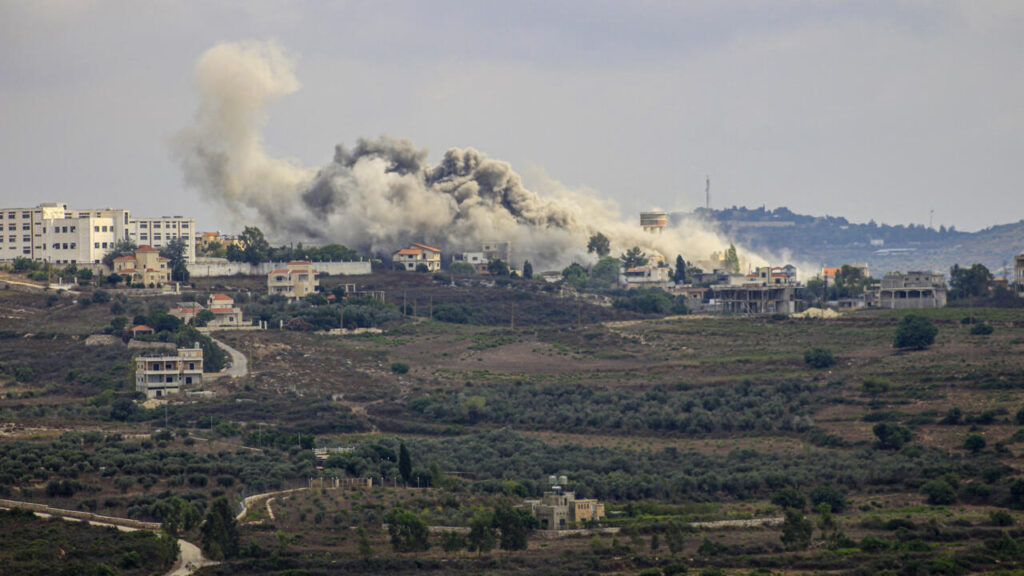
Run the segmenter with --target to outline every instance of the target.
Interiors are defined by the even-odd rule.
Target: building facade
[[[123,256],[113,259],[113,272],[123,277],[126,285],[139,284],[149,287],[158,287],[170,282],[171,271],[168,258],[161,257],[156,249],[147,245],[137,247],[134,256]]]
[[[132,240],[138,245],[148,245],[161,248],[174,238],[181,238],[186,241],[186,256],[189,262],[194,262],[195,251],[193,239],[194,219],[184,217],[132,218],[127,209],[70,209],[66,203],[44,203],[32,208],[0,208],[0,261],[8,261],[21,257],[58,264],[100,264],[103,258],[119,240]]]
[[[944,276],[936,272],[908,271],[905,275],[895,271],[885,275],[881,281],[877,301],[879,307],[894,309],[921,308],[938,308],[946,306],[947,288]]]
[[[287,268],[272,270],[267,276],[268,294],[272,295],[279,294],[289,299],[300,299],[315,292],[320,284],[317,278],[318,271],[313,268],[312,262],[307,261],[292,261],[287,264]]]
[[[136,356],[136,390],[146,394],[147,398],[157,398],[180,392],[182,386],[202,384],[203,362],[203,350],[197,345],[192,348],[179,348],[176,355],[153,354]]]
[[[408,247],[399,250],[393,253],[393,261],[395,269],[402,269],[410,271],[414,271],[419,264],[425,265],[428,271],[433,272],[441,270],[441,250],[419,243],[410,243]]]
[[[552,491],[546,491],[541,499],[524,500],[523,507],[529,509],[539,522],[541,529],[548,530],[561,530],[568,529],[589,521],[599,521],[605,517],[605,505],[594,499],[576,499],[574,493],[561,490],[555,486]]]

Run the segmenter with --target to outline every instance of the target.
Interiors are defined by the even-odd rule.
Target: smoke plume
[[[175,137],[173,148],[189,186],[199,189],[206,198],[224,207],[238,225],[255,223],[274,241],[338,242],[374,254],[388,254],[412,241],[435,245],[446,252],[479,251],[482,242],[511,241],[516,265],[529,258],[539,270],[594,260],[586,251],[588,236],[599,231],[610,239],[614,254],[636,245],[662,254],[671,261],[680,253],[689,260],[703,258],[730,243],[697,223],[667,229],[661,235],[642,232],[637,215],[625,220],[613,204],[586,193],[571,190],[553,181],[542,182],[543,194],[526,189],[510,165],[470,148],[450,148],[435,166],[427,162],[428,150],[416,148],[410,140],[385,137],[358,140],[352,148],[337,145],[332,163],[315,170],[303,167],[291,160],[269,157],[263,148],[260,130],[266,119],[266,105],[299,89],[292,61],[276,43],[221,43],[203,54],[195,68],[201,100],[194,122]],[[756,265],[763,260],[747,252],[746,258]]]

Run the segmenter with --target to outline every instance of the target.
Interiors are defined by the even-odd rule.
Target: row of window
[[[167,222],[166,228],[171,229],[176,228],[175,224],[179,224],[181,229],[189,229],[189,222]],[[162,222],[152,222],[152,229],[160,229],[162,226]],[[148,228],[148,222],[139,222],[138,225],[139,228]]]
[[[66,250],[70,248],[71,249],[76,249],[76,243],[54,243],[52,246],[53,249],[62,249]],[[45,244],[44,247],[45,250]]]
[[[17,242],[17,235],[8,235],[8,241],[12,243]],[[31,238],[28,234],[23,237],[23,242],[30,242]],[[4,237],[0,236],[0,243],[3,243],[3,238]]]
[[[7,213],[8,219],[16,219],[16,212],[12,211]],[[26,219],[30,218],[30,212],[22,212],[22,219]],[[0,220],[4,219],[3,218],[3,214],[4,213],[0,212]]]

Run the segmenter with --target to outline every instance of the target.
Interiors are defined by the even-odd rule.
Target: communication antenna
[[[933,225],[934,208],[930,210],[929,221],[929,229],[932,229]]]
[[[708,175],[706,175],[706,209],[710,211],[710,179]]]

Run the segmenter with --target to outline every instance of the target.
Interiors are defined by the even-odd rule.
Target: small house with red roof
[[[292,261],[287,264],[287,267],[273,270],[269,273],[267,278],[268,294],[272,295],[279,294],[289,299],[300,299],[315,292],[319,286],[319,282],[317,278],[317,272],[310,261]]]
[[[171,272],[168,258],[161,257],[158,250],[149,245],[142,245],[137,248],[134,256],[123,256],[113,259],[114,268],[113,272],[123,277],[126,284],[141,284],[148,287],[158,287],[170,282],[170,276]]]
[[[414,271],[421,264],[425,265],[428,271],[432,272],[441,270],[441,250],[424,244],[414,242],[403,248],[393,253],[393,262],[395,269],[400,269]]]

